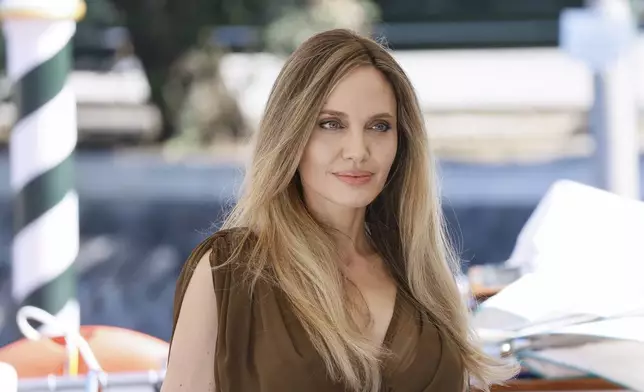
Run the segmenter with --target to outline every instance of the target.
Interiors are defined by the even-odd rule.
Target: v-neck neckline
[[[400,288],[397,287],[394,302],[392,315],[386,330],[384,338],[382,343],[382,347],[387,350],[391,350],[393,342],[396,332],[398,325],[400,310]]]

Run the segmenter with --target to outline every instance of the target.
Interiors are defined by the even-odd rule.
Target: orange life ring
[[[106,373],[119,372],[133,372],[153,370],[160,370],[164,367],[168,352],[169,346],[167,342],[139,332],[117,327],[105,326],[81,326],[80,333],[88,343],[102,368]],[[64,337],[50,339],[44,338],[38,341],[22,339],[0,348],[0,362],[5,362],[11,365],[16,369],[19,378],[38,378],[50,375],[63,375],[68,359]],[[87,366],[81,358],[78,364],[78,374],[86,374],[88,370]]]

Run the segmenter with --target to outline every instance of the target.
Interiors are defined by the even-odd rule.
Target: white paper
[[[644,203],[623,198],[604,191],[569,181],[560,181],[552,187],[537,208],[520,234],[516,248],[507,264],[514,265],[528,265],[533,272],[526,275],[482,304],[474,316],[474,326],[484,332],[482,334],[495,340],[493,330],[513,331],[518,335],[542,333],[568,324],[635,313],[644,314]]]
[[[598,376],[636,391],[644,391],[644,202],[622,198],[604,191],[568,181],[560,181],[550,189],[521,232],[508,265],[521,267],[527,274],[482,304],[474,315],[474,325],[483,341],[489,344],[512,342],[515,354],[534,370],[548,377],[569,377],[573,375],[590,374]]]
[[[634,316],[600,321],[568,326],[552,331],[553,334],[572,335],[579,335],[610,339],[628,340],[644,344],[644,316]],[[644,370],[644,362],[642,366]]]
[[[537,352],[525,353],[532,361],[533,366],[538,360],[551,366],[545,366],[540,370],[550,369],[550,374],[543,374],[547,377],[555,377],[561,374],[554,365],[559,365],[563,368],[573,369],[595,375],[622,386],[629,390],[644,392],[644,344],[636,342],[612,340],[608,340],[576,347],[548,349]]]
[[[588,372],[563,366],[560,364],[553,363],[537,358],[525,357],[521,359],[522,366],[529,370],[533,374],[537,375],[541,378],[548,379],[561,379],[584,378],[591,376]]]
[[[642,239],[644,231],[644,203],[624,198],[602,190],[566,180],[555,183],[547,193],[522,230],[508,264],[514,266],[523,266],[535,271],[549,271],[554,274],[564,270],[568,273],[595,274],[598,269],[604,270],[607,265],[614,269],[628,267],[643,270],[644,241]]]

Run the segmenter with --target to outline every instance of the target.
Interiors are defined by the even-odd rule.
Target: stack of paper
[[[483,339],[489,344],[509,344],[525,366],[545,377],[572,377],[590,374],[600,376],[630,389],[644,391],[644,203],[626,199],[604,191],[569,181],[555,183],[522,231],[508,264],[519,267],[525,272],[524,276],[481,305],[474,317],[475,325]]]

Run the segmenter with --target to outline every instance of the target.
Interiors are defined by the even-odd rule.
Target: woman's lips
[[[337,172],[333,173],[338,179],[348,184],[353,185],[362,185],[370,182],[373,176],[373,173],[365,171],[343,171],[341,172]]]

